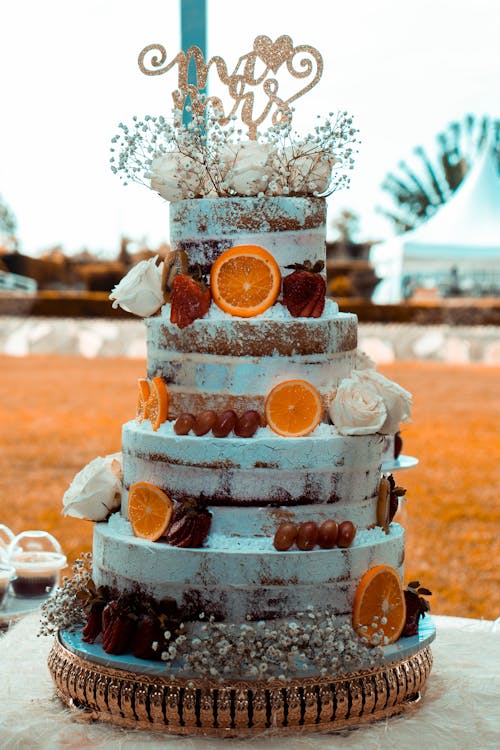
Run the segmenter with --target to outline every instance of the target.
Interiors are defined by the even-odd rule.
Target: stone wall
[[[140,319],[116,320],[93,318],[71,318],[0,316],[0,353],[13,356],[21,356],[32,353],[49,354],[67,354],[88,357],[125,357],[146,358],[145,327]],[[500,326],[490,326],[418,325],[413,323],[359,323],[359,347],[378,363],[387,363],[399,360],[424,360],[443,361],[460,364],[469,362],[490,365],[500,365]]]
[[[388,363],[397,360],[415,360],[442,361],[452,363],[479,363],[493,365],[500,365],[500,326],[465,326],[437,325],[423,326],[415,324],[364,324],[359,325],[359,347],[378,363]]]

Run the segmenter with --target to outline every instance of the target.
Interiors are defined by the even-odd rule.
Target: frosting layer
[[[178,436],[173,432],[173,422],[166,422],[154,433],[148,420],[140,423],[134,420],[124,425],[122,436],[124,495],[121,508],[126,512],[126,496],[129,488],[135,481],[148,481],[162,488],[172,499],[179,500],[186,497],[201,497],[211,505],[286,505],[336,503],[354,504],[376,499],[380,474],[383,439],[380,435],[346,437],[339,435],[333,425],[322,424],[309,436],[298,438],[283,438],[274,434],[269,428],[259,428],[252,438],[229,437],[217,439],[210,434],[200,437],[194,435]],[[365,519],[367,526],[374,521],[371,515]]]

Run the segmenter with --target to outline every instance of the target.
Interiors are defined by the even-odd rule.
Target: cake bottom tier
[[[180,677],[161,666],[152,666],[129,657],[113,657],[99,652],[99,647],[84,645],[76,634],[60,633],[49,656],[49,667],[59,696],[69,707],[92,713],[91,717],[128,727],[160,730],[168,733],[190,735],[241,736],[265,732],[282,733],[328,731],[356,726],[394,715],[419,702],[432,666],[432,656],[429,646],[435,635],[435,627],[428,616],[420,625],[419,635],[401,639],[395,644],[384,648],[380,662],[371,668],[311,677],[293,677],[285,681],[277,679],[237,680],[212,680]]]
[[[380,527],[359,530],[351,547],[344,549],[301,551],[295,548],[285,552],[276,551],[269,536],[251,537],[210,534],[205,548],[181,548],[158,542],[152,543],[134,536],[129,523],[117,513],[107,523],[97,524],[94,531],[92,575],[96,586],[106,585],[120,592],[139,589],[158,600],[168,597],[175,599],[185,621],[198,620],[200,615],[220,621],[236,623],[292,617],[312,611],[327,611],[339,622],[350,623],[355,592],[361,578],[368,568],[384,563],[395,568],[403,580],[404,546],[404,529],[393,522],[387,534]]]

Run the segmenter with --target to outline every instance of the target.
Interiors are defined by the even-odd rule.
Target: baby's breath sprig
[[[203,614],[199,616],[201,621],[195,633],[187,632],[172,639],[167,650],[161,656],[168,669],[175,663],[181,665],[180,674],[195,674],[222,680],[228,674],[242,676],[288,680],[299,671],[324,674],[348,672],[357,669],[373,667],[380,662],[382,653],[381,649],[368,647],[353,630],[349,623],[338,623],[334,614],[328,611],[315,612],[310,609],[286,621],[249,621],[241,624],[215,622],[213,617],[205,618]]]
[[[72,564],[73,576],[65,576],[60,587],[56,590],[55,594],[47,599],[41,607],[41,621],[39,635],[49,636],[54,635],[61,629],[67,630],[81,626],[86,622],[86,616],[84,608],[79,592],[87,589],[91,583],[91,573],[92,557],[91,553],[84,553]]]
[[[4,201],[0,194],[0,233],[4,233],[7,235],[14,235],[17,227],[17,223],[14,215],[8,206]]]
[[[111,170],[125,182],[136,182],[157,191],[169,200],[208,197],[228,197],[242,195],[276,196],[327,195],[349,184],[348,172],[353,168],[357,131],[354,127],[352,117],[346,112],[330,115],[315,127],[313,133],[304,138],[293,132],[289,121],[285,119],[258,135],[258,142],[245,140],[242,129],[236,129],[234,116],[227,126],[221,124],[218,110],[207,107],[204,115],[193,111],[191,121],[187,124],[181,121],[177,112],[169,123],[165,117],[146,115],[142,122],[135,116],[131,125],[120,123],[119,132],[112,140]],[[259,164],[250,163],[255,153],[255,142],[260,152]],[[253,143],[254,148],[247,157],[245,153]],[[246,180],[246,172],[253,174]]]

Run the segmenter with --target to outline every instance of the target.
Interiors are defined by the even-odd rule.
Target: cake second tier
[[[169,418],[173,419],[183,412],[198,413],[209,408],[218,412],[233,408],[237,412],[254,409],[262,414],[266,395],[278,382],[290,378],[305,379],[318,389],[326,410],[340,381],[349,375],[355,365],[357,344],[357,317],[352,314],[338,312],[338,306],[329,299],[321,318],[299,319],[293,318],[282,304],[278,304],[264,314],[251,319],[236,318],[224,313],[213,306],[209,315],[182,329],[169,322],[170,306],[165,304],[160,315],[147,319],[148,377],[161,376],[169,387]]]
[[[122,510],[126,515],[128,491],[135,482],[148,481],[160,488],[176,502],[191,497],[201,498],[207,505],[268,506],[289,506],[315,504],[330,504],[333,512],[341,512],[344,518],[366,528],[376,522],[376,501],[380,476],[383,437],[379,434],[363,436],[341,436],[332,425],[322,424],[307,438],[282,438],[267,428],[259,428],[252,438],[227,437],[219,439],[211,436],[175,435],[172,422],[166,422],[154,433],[148,420],[140,423],[134,420],[124,425],[122,439],[123,461],[123,485]]]

